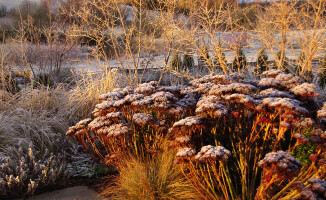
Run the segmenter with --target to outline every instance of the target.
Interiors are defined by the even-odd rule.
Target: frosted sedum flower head
[[[87,127],[87,125],[93,120],[91,118],[87,118],[87,119],[82,120],[77,123],[76,126],[78,129],[88,128]]]
[[[191,136],[186,135],[184,136],[179,136],[174,139],[175,143],[178,144],[182,144],[180,145],[184,144],[188,144],[191,140]]]
[[[282,151],[277,151],[279,152],[273,152],[266,154],[263,160],[259,161],[258,166],[264,169],[267,174],[274,175],[278,175],[280,179],[287,179],[294,176],[298,174],[302,166],[303,165],[290,154],[290,153]]]
[[[135,93],[146,94],[151,94],[155,92],[156,92],[156,90],[158,86],[158,82],[154,81],[150,81],[152,82],[140,84],[136,89],[135,87],[134,91]]]
[[[112,121],[106,118],[108,117],[105,116],[102,116],[95,118],[93,121],[88,124],[88,130],[89,128],[92,132],[93,131],[100,128],[104,126],[108,126],[112,124]]]
[[[137,113],[133,115],[132,119],[134,123],[138,125],[143,127],[149,124],[153,119],[152,115],[151,114],[143,113]]]
[[[239,83],[232,83],[228,85],[217,85],[213,86],[209,92],[210,95],[218,95],[218,96],[223,94],[230,93],[235,93],[248,94],[252,92],[257,90],[258,89],[254,86],[249,84]]]
[[[271,78],[274,78],[278,75],[284,73],[280,70],[279,70],[271,69],[273,70],[266,71],[262,73],[263,76]]]
[[[297,133],[293,135],[294,138],[298,140],[299,143],[303,144],[307,144],[309,141],[306,136],[298,133]]]
[[[326,103],[325,101],[321,110],[317,111],[317,118],[319,119],[323,119],[321,118],[326,119]]]
[[[117,121],[122,118],[123,114],[122,112],[112,112],[110,113],[109,113],[105,116],[109,119],[115,121]]]
[[[314,124],[315,126],[315,121],[310,118],[303,118],[301,119],[293,124],[296,128],[308,128],[313,126]]]
[[[227,114],[228,113],[228,109],[223,105],[219,103],[221,103],[221,99],[215,96],[211,96],[203,96],[198,102],[196,106],[196,111],[195,109],[196,115],[204,115],[202,116],[212,115],[215,117],[220,117]]]
[[[250,105],[254,105],[255,107],[256,102],[250,95],[240,94],[233,94],[231,95],[223,96],[223,98],[227,101],[234,103]]]
[[[66,135],[71,136],[75,134],[76,132],[81,131],[86,131],[88,125],[92,120],[91,118],[87,118],[87,119],[82,120],[79,122],[74,126],[70,127],[66,133]]]
[[[209,146],[204,146],[202,147],[200,152],[195,156],[195,160],[199,161],[200,162],[205,162],[210,160],[217,161],[221,161],[226,162],[231,154],[231,152],[225,148],[221,146],[217,146],[207,145]]]
[[[196,125],[200,125],[201,123],[201,121],[195,116],[190,116],[192,117],[188,117],[184,119],[182,119],[174,123],[173,126],[174,127],[186,126],[191,127]]]
[[[261,104],[258,105],[257,108],[259,110],[264,107],[268,107],[272,109],[279,109],[283,110],[287,112],[288,111],[294,112],[302,114],[304,113],[308,113],[307,109],[301,106],[301,102],[297,100],[288,98],[264,98]]]
[[[312,137],[311,135],[310,140],[312,143],[319,144],[325,144],[326,140],[326,133],[320,129],[317,129],[311,132]]]
[[[126,135],[130,130],[128,126],[124,124],[114,124],[108,127],[102,127],[107,129],[104,130],[107,132],[101,134],[105,134],[106,133],[107,137],[117,137]]]
[[[99,100],[103,100],[108,101],[118,100],[122,98],[123,96],[121,93],[117,92],[110,92],[112,93],[102,94],[99,96]]]
[[[181,158],[185,158],[194,156],[196,153],[197,152],[193,149],[188,147],[180,149],[179,149],[176,155],[176,157]]]
[[[300,186],[295,186],[296,190],[300,191],[300,196],[290,200],[322,200],[326,199],[326,181],[323,180],[318,178],[311,178],[307,180],[310,185],[307,187],[303,182],[299,181],[296,181],[299,183],[295,184]]]
[[[263,90],[258,94],[260,95],[256,95],[256,98],[263,98],[274,97],[278,97],[282,98],[285,97],[290,98],[294,98],[294,95],[293,95],[288,92],[282,91],[272,88],[268,88],[268,89]]]
[[[157,92],[152,95],[152,99],[157,102],[173,102],[178,100],[172,93],[168,92],[160,91],[162,92]]]
[[[130,103],[131,103],[135,101],[137,101],[143,99],[144,99],[145,96],[142,94],[130,94],[128,95],[123,99],[127,102]]]
[[[313,96],[315,94],[314,87],[315,89],[315,85],[314,84],[304,83],[302,84],[297,86],[291,89],[292,92],[297,95],[304,96]]]

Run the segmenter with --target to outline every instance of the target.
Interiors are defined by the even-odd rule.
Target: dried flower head
[[[325,144],[326,140],[326,133],[320,129],[315,129],[317,130],[313,130],[310,134],[313,136],[310,137],[310,141],[313,143],[320,144]]]
[[[290,153],[282,151],[277,151],[279,152],[273,152],[266,154],[263,160],[259,161],[258,166],[264,169],[265,178],[269,179],[272,175],[273,176],[277,175],[280,180],[288,179],[298,174],[302,166],[303,165],[290,154]]]
[[[153,100],[151,96],[146,96],[142,99],[138,100],[132,102],[131,105],[135,107],[142,107],[150,105],[153,103]]]
[[[134,89],[134,92],[137,93],[143,94],[145,95],[149,95],[156,92],[158,86],[158,82],[154,81],[150,81],[152,82],[140,84],[137,88]]]
[[[317,118],[320,119],[326,119],[326,101],[323,105],[322,109],[318,111],[317,112]]]
[[[196,115],[205,116],[209,115],[215,117],[220,117],[226,115],[228,112],[229,111],[224,105],[216,103],[213,103],[202,101],[200,102],[198,102],[196,110],[195,109]]]
[[[243,104],[250,107],[254,107],[256,106],[256,102],[250,95],[240,94],[230,94],[232,95],[222,96],[225,100],[230,102],[233,103],[239,104]]]
[[[161,91],[162,92],[157,92],[152,95],[152,99],[157,102],[174,102],[178,100],[178,98],[173,95],[173,94],[169,92],[165,92]]]
[[[229,93],[234,93],[249,94],[252,92],[257,90],[258,89],[254,86],[249,84],[239,83],[232,83],[228,85],[217,85],[213,86],[209,92],[209,95],[221,95]]]
[[[309,142],[308,138],[304,135],[297,133],[293,135],[294,138],[298,140],[299,143],[303,144],[307,144]]]
[[[99,96],[99,100],[111,101],[118,100],[124,97],[125,96],[118,92],[110,92],[112,93],[102,94]]]
[[[188,117],[184,119],[182,119],[174,123],[173,126],[174,127],[186,126],[191,127],[196,125],[200,125],[201,124],[201,120],[199,119],[195,116],[191,116],[189,117]]]
[[[193,149],[188,147],[180,149],[179,149],[176,155],[176,157],[181,158],[186,158],[194,156],[196,153],[197,152]]]
[[[106,116],[108,120],[109,119],[116,122],[117,121],[118,121],[122,118],[123,114],[122,112],[110,112],[112,113],[108,113]]]
[[[280,70],[279,70],[271,69],[273,70],[269,70],[262,73],[263,76],[270,78],[274,78],[278,75],[284,73]]]
[[[151,114],[143,113],[137,113],[133,115],[132,119],[135,124],[143,127],[147,125],[153,121],[153,118]]]
[[[207,145],[209,146],[204,146],[202,147],[200,152],[195,156],[195,160],[200,161],[198,162],[214,161],[220,161],[224,162],[228,161],[229,157],[230,155],[231,157],[231,152],[225,148],[221,146],[217,146]]]
[[[308,181],[309,186],[304,185],[304,183],[302,182],[297,185],[301,185],[300,186],[295,188],[299,191],[300,191],[300,196],[292,200],[322,200],[326,199],[326,181],[323,180],[318,178],[309,178]]]
[[[291,74],[280,74],[276,76],[275,80],[279,82],[281,87],[285,88],[290,89],[299,85],[301,79],[299,78],[301,77],[293,77],[293,75]]]
[[[88,124],[88,129],[92,131],[94,131],[102,127],[111,125],[112,123],[111,119],[110,121],[106,116],[99,116],[101,117],[96,117],[93,121]]]
[[[257,110],[260,110],[266,108],[277,110],[282,110],[286,112],[294,112],[299,114],[303,114],[308,113],[307,109],[301,106],[302,103],[299,101],[294,99],[286,98],[264,98],[262,102],[262,103],[257,106]]]
[[[216,85],[217,84],[212,83],[208,82],[210,83],[205,83],[199,84],[197,90],[195,91],[202,93],[208,93],[211,89],[212,87]]]
[[[123,136],[129,133],[130,131],[129,127],[127,125],[123,124],[114,124],[110,126],[103,127],[97,131],[99,135],[100,134],[101,134],[105,135],[110,138],[111,137],[116,137]]]
[[[114,107],[114,105],[115,101],[104,101],[101,103],[96,105],[95,108],[99,110],[108,110],[113,107]]]
[[[178,145],[184,145],[188,144],[191,140],[191,136],[185,135],[183,136],[179,136],[174,139],[174,142]]]
[[[288,92],[278,90],[273,88],[269,88],[269,89],[262,90],[259,94],[259,95],[254,96],[257,98],[263,98],[274,97],[285,98],[283,97],[290,98],[294,98],[294,95],[293,95]]]
[[[315,86],[314,84],[304,83],[302,84],[297,86],[293,88],[291,88],[291,91],[295,94],[301,96],[307,97],[311,97],[315,96],[315,92],[314,90]]]
[[[297,128],[307,128],[311,127],[315,125],[315,121],[310,118],[301,118],[299,121],[293,122],[293,125]]]
[[[143,94],[139,94],[135,93],[136,94],[130,94],[126,96],[125,96],[124,100],[129,103],[133,103],[132,102],[140,100],[144,98],[145,96]]]

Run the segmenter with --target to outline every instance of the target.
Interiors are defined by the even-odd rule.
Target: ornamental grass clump
[[[117,163],[123,162],[124,155],[130,155],[150,160],[166,146],[176,150],[174,162],[185,178],[200,195],[204,199],[288,199],[298,197],[300,193],[291,187],[294,181],[305,181],[316,176],[324,181],[326,169],[325,136],[323,122],[326,118],[326,105],[320,111],[315,101],[316,94],[313,85],[306,83],[299,77],[285,73],[280,70],[264,71],[260,80],[246,80],[241,72],[228,75],[210,74],[191,81],[189,86],[159,86],[157,82],[153,82],[142,84],[135,88],[117,89],[111,93],[104,95],[103,102],[96,106],[91,120],[87,119],[77,126],[72,127],[67,133],[84,146],[94,157],[109,165],[122,166]],[[303,162],[295,156],[309,158]],[[108,132],[102,133],[102,129],[112,131],[113,137]],[[312,147],[307,151],[302,151],[308,146]],[[162,142],[168,140],[167,144]]]

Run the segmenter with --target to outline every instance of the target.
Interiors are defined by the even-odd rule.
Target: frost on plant
[[[161,86],[156,82],[144,83],[134,88],[129,87],[116,89],[110,93],[101,96],[102,102],[96,106],[90,119],[85,120],[70,128],[67,133],[80,143],[95,159],[100,160],[107,165],[115,165],[127,155],[137,155],[141,153],[152,156],[163,149],[163,144],[175,150],[175,163],[180,164],[180,168],[188,179],[208,199],[221,198],[230,199],[230,195],[247,199],[270,199],[276,194],[285,198],[290,197],[288,191],[280,193],[279,185],[285,186],[290,183],[293,178],[300,175],[307,180],[316,174],[323,172],[320,165],[303,165],[294,157],[298,149],[304,149],[304,145],[314,145],[314,149],[302,157],[312,158],[308,162],[319,163],[318,159],[326,159],[326,154],[323,154],[325,146],[325,133],[318,119],[326,119],[326,106],[317,112],[317,108],[310,105],[315,105],[315,93],[313,85],[303,82],[299,77],[277,70],[264,71],[260,80],[247,80],[243,74],[237,73],[228,75],[210,74],[190,81],[190,85],[178,86]],[[238,181],[246,182],[241,188]],[[311,172],[302,174],[306,171]]]

